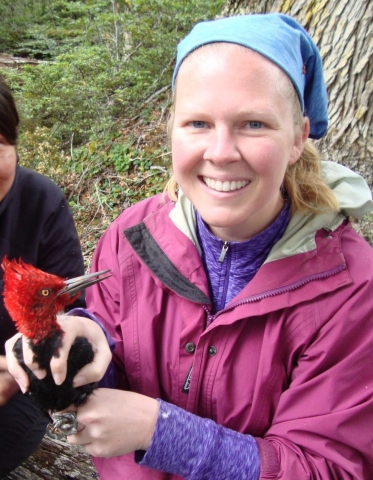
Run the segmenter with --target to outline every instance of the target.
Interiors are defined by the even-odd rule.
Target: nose
[[[241,160],[241,155],[239,150],[234,132],[227,126],[216,126],[211,132],[208,139],[208,143],[203,158],[208,161],[221,165],[223,165]]]

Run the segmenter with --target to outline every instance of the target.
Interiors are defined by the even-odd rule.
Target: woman
[[[49,179],[35,172],[19,166],[16,146],[18,133],[19,117],[12,94],[6,85],[0,81],[0,260],[6,255],[10,258],[21,258],[43,270],[64,277],[73,277],[84,274],[84,264],[79,240],[73,219],[63,192]],[[29,397],[22,395],[17,384],[6,368],[4,342],[16,333],[15,325],[6,311],[1,294],[0,308],[0,478],[17,467],[33,452],[42,440],[48,420]],[[81,297],[74,306],[84,306],[86,301]],[[0,268],[1,293],[3,289],[3,272]]]
[[[170,125],[174,177],[168,185],[169,196],[150,198],[126,210],[106,231],[95,252],[93,270],[111,269],[113,276],[88,291],[85,317],[60,317],[66,341],[53,368],[60,381],[64,377],[66,352],[77,334],[85,334],[97,348],[96,363],[77,374],[76,385],[102,378],[107,366],[108,344],[103,349],[103,333],[93,333],[92,320],[99,319],[116,342],[113,359],[120,379],[114,389],[101,388],[76,412],[80,430],[68,440],[83,446],[94,458],[101,479],[285,479],[290,480],[372,478],[373,380],[371,361],[373,342],[373,253],[371,247],[349,227],[348,215],[360,216],[372,209],[371,193],[362,178],[340,165],[321,162],[308,137],[321,138],[327,130],[327,100],[319,51],[305,30],[290,17],[278,14],[231,17],[198,24],[179,45],[174,77],[174,110]],[[10,371],[27,387],[27,380],[9,352],[15,339],[8,342]]]

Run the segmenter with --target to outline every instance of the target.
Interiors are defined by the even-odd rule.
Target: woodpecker
[[[109,269],[70,279],[65,279],[49,273],[44,272],[37,268],[20,260],[9,260],[5,256],[1,265],[4,272],[4,304],[15,324],[18,331],[27,338],[34,355],[33,361],[48,373],[44,379],[38,379],[23,361],[22,338],[18,339],[13,348],[14,353],[19,363],[28,375],[30,382],[27,394],[31,395],[39,406],[48,414],[63,410],[72,404],[76,406],[83,403],[96,387],[95,383],[74,388],[73,379],[78,371],[85,365],[93,361],[94,355],[92,346],[85,337],[77,337],[72,345],[67,362],[67,375],[65,381],[60,385],[56,385],[51,374],[50,363],[53,356],[58,356],[58,351],[62,343],[63,331],[57,320],[57,314],[64,311],[64,308],[78,298],[82,289],[101,281],[110,276]]]

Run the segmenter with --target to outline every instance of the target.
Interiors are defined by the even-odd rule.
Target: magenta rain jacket
[[[209,418],[226,427],[256,437],[261,457],[261,479],[322,480],[373,479],[373,249],[350,226],[344,215],[360,216],[372,208],[371,195],[361,177],[338,165],[324,162],[323,173],[339,197],[343,215],[305,216],[295,212],[283,237],[274,247],[267,260],[244,290],[206,327],[209,310],[208,284],[193,231],[193,209],[183,194],[176,204],[170,201],[163,204],[159,195],[125,210],[103,235],[94,257],[92,270],[111,269],[114,276],[92,288],[87,296],[88,308],[102,321],[117,343],[114,355],[125,388],[172,403],[200,416]],[[172,479],[181,478],[136,465],[132,455],[94,460],[102,480]],[[182,393],[183,385],[193,364],[189,394]]]

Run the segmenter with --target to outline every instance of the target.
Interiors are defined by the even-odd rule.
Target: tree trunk
[[[293,16],[307,29],[319,48],[324,64],[324,69],[329,98],[329,126],[327,135],[316,143],[324,159],[331,160],[344,164],[362,175],[371,187],[373,186],[373,1],[369,0],[229,0],[224,14],[280,12]],[[367,240],[373,245],[373,215],[366,215],[358,227]]]
[[[91,461],[90,457],[81,447],[71,445],[63,441],[56,440],[51,438],[46,435],[41,444],[33,454],[20,466],[4,477],[3,480],[62,480],[69,479],[90,480],[98,479],[99,477],[95,468]]]

